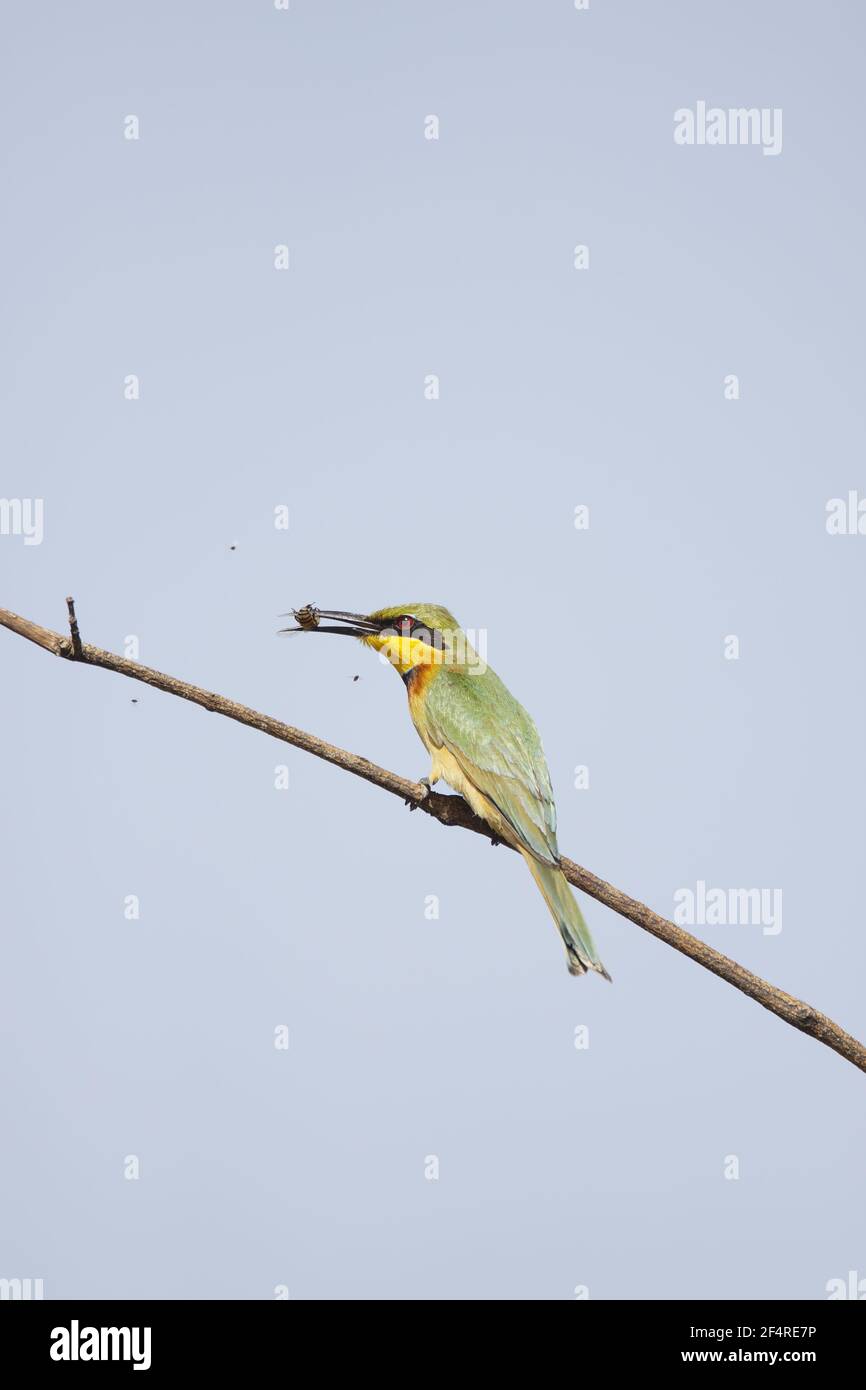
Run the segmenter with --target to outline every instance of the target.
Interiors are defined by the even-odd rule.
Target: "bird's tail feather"
[[[528,853],[524,853],[524,857],[555,921],[566,948],[569,972],[574,975],[580,975],[591,969],[597,972],[607,979],[611,978],[599,958],[596,947],[577,900],[567,880],[559,868],[541,863]]]

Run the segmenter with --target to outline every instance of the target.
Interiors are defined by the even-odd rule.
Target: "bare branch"
[[[74,659],[81,659],[82,651],[82,646],[75,609],[74,599],[71,596],[66,599],[71,638],[72,655]]]
[[[490,829],[459,796],[441,795],[382,768],[364,758],[327,743],[313,735],[223,697],[130,660],[81,642],[72,599],[67,599],[71,636],[67,638],[0,608],[0,624],[53,654],[116,672],[192,702],[308,752],[377,785],[448,826],[458,826],[490,838]],[[866,1071],[866,1046],[810,1005],[775,987],[573,861],[562,858],[563,873],[574,886],[704,967],[797,1029],[837,1052],[860,1070]]]

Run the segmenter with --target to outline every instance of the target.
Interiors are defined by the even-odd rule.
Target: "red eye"
[[[413,620],[410,616],[402,616],[397,618],[395,625],[398,631],[404,636],[408,636],[411,632]]]

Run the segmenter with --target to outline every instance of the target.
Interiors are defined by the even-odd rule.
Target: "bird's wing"
[[[540,737],[532,719],[489,667],[483,674],[470,675],[445,669],[429,685],[424,708],[425,726],[435,746],[448,748],[471,783],[498,808],[527,850],[544,863],[558,863],[559,855],[556,838],[556,815],[549,774]]]

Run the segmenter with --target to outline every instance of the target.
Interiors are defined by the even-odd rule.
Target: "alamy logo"
[[[42,543],[44,532],[44,501],[40,498],[0,498],[0,536],[22,536],[25,545],[38,545]]]
[[[134,1370],[148,1370],[151,1365],[151,1327],[80,1327],[78,1319],[72,1319],[70,1327],[55,1327],[51,1333],[50,1358],[56,1361],[132,1361]]]
[[[694,109],[681,108],[674,112],[674,142],[680,145],[760,145],[764,155],[779,155],[782,149],[782,108],[728,108],[709,107],[704,100],[698,100]]]
[[[412,627],[411,634],[390,627],[382,630],[381,637],[386,640],[379,652],[379,659],[384,665],[390,662],[408,665],[415,659],[422,665],[433,664],[440,660],[444,665],[460,665],[469,676],[483,674],[487,669],[487,629],[448,630],[447,634],[440,631],[417,627]]]
[[[860,1278],[857,1270],[849,1270],[847,1279],[833,1278],[827,1281],[825,1287],[829,1301],[849,1300],[860,1301],[866,1300],[866,1278]]]
[[[846,498],[831,498],[826,503],[826,520],[825,525],[827,533],[831,535],[866,535],[866,498],[861,498],[856,490],[849,490]]]
[[[0,1278],[0,1300],[19,1301],[43,1300],[43,1278],[12,1279]]]
[[[782,929],[782,889],[708,888],[704,880],[698,880],[695,890],[680,887],[674,894],[675,911],[674,920],[679,925],[760,925],[764,935],[778,935]]]

